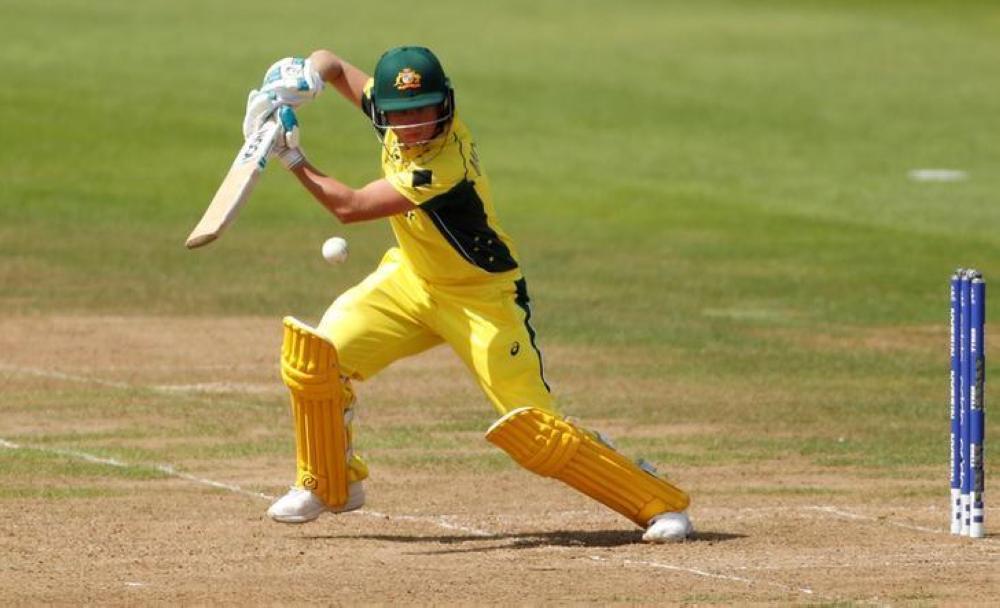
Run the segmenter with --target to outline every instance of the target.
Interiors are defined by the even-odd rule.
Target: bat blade
[[[273,147],[279,131],[278,122],[271,120],[266,122],[246,140],[202,217],[188,237],[185,244],[187,248],[192,249],[206,245],[217,239],[225,228],[234,220],[240,209],[248,199],[266,165],[268,157]]]

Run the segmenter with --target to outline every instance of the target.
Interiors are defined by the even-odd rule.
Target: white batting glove
[[[261,88],[262,92],[274,94],[279,103],[297,107],[315,98],[324,88],[323,79],[313,65],[310,59],[296,58],[284,58],[274,63],[265,74]]]
[[[275,95],[254,89],[249,92],[246,111],[242,126],[244,139],[247,139],[261,127],[264,122],[271,117],[274,112],[280,105]]]
[[[280,128],[280,132],[272,152],[287,169],[292,170],[305,162],[305,157],[299,145],[299,130],[297,118],[292,107],[288,106],[280,106],[276,114]]]

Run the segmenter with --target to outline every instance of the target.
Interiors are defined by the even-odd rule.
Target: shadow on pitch
[[[464,534],[460,535],[411,535],[397,534],[313,535],[300,537],[305,540],[362,540],[409,544],[439,544],[452,545],[474,543],[478,546],[414,552],[417,555],[434,555],[456,553],[469,553],[549,547],[577,547],[604,548],[642,544],[641,531],[615,530],[598,530],[594,531],[570,531],[503,533],[487,535]],[[746,535],[717,532],[698,532],[688,543],[712,543],[744,538]],[[495,545],[496,541],[505,541]],[[478,543],[490,543],[485,546]]]

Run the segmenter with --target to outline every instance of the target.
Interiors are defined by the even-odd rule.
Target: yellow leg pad
[[[493,424],[486,434],[487,440],[504,450],[520,465],[540,475],[557,479],[623,515],[643,528],[653,516],[666,512],[684,511],[689,503],[688,495],[665,480],[644,470],[603,442],[593,434],[562,419],[535,408],[519,408],[510,412]]]
[[[296,485],[311,490],[329,506],[335,508],[346,504],[348,496],[350,446],[345,414],[346,394],[340,376],[336,351],[331,343],[314,333],[312,329],[292,317],[285,317],[284,322],[284,335],[281,360],[282,379],[291,392],[291,407],[295,429],[297,471]]]

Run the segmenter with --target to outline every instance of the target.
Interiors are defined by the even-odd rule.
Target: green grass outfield
[[[821,453],[824,462],[882,466],[941,463],[944,472],[946,278],[957,264],[973,264],[1000,281],[1000,70],[1000,7],[991,2],[573,2],[565,1],[377,3],[164,1],[33,2],[9,0],[0,5],[0,307],[4,314],[64,313],[214,316],[298,314],[314,321],[334,295],[369,272],[392,239],[385,222],[342,228],[279,168],[271,168],[239,221],[220,242],[198,252],[185,251],[182,241],[200,215],[238,147],[245,94],[274,59],[326,46],[369,71],[382,50],[397,43],[423,43],[437,50],[457,90],[457,105],[478,139],[504,224],[520,245],[543,344],[628,347],[645,355],[646,364],[607,367],[608,376],[676,379],[678,383],[779,387],[796,397],[734,412],[723,403],[658,408],[655,394],[641,404],[581,404],[583,410],[657,419],[723,421],[798,434],[714,448],[752,454]],[[377,144],[363,118],[332,92],[301,111],[304,147],[316,164],[355,186],[377,177]],[[898,332],[941,330],[930,348],[871,349],[867,337],[894,335]],[[350,239],[354,257],[344,268],[331,269],[318,255],[322,240],[337,233]],[[954,183],[917,183],[906,177],[916,167],[967,170],[970,179]],[[808,346],[816,332],[857,346],[828,350]],[[989,318],[1000,319],[1000,295],[990,301]]]

